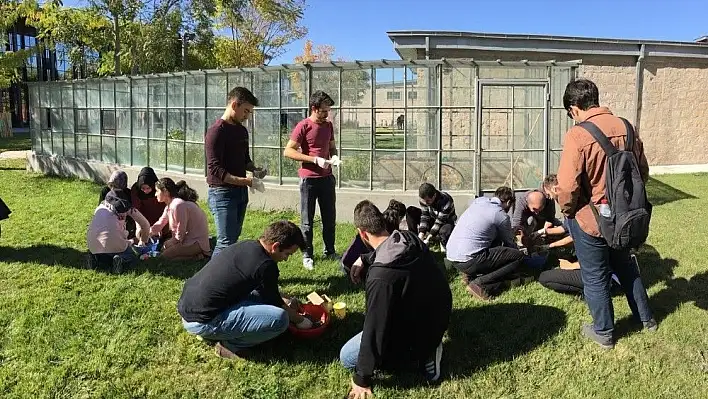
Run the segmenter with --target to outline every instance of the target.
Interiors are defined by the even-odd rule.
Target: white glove
[[[321,157],[315,157],[314,160],[316,165],[320,167],[321,168],[328,168],[329,166],[328,161]]]
[[[546,236],[547,234],[547,230],[545,227],[541,229],[536,232],[538,235],[542,236]]]
[[[336,155],[335,155],[331,157],[332,158],[326,161],[326,162],[331,165],[336,166],[340,166],[342,162],[340,158]]]
[[[305,330],[310,329],[313,327],[313,324],[311,320],[306,317],[303,317],[303,320],[295,325],[299,329]]]
[[[262,193],[266,190],[263,183],[261,179],[255,177],[253,178],[252,179],[252,184],[250,188],[249,188],[251,193],[255,193],[256,190]]]
[[[266,168],[255,168],[253,172],[253,177],[260,179],[262,179],[267,175],[268,171]]]

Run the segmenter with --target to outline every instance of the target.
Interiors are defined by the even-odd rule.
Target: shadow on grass
[[[655,206],[659,206],[676,201],[687,199],[698,199],[695,196],[677,189],[665,183],[650,177],[646,186],[647,194],[651,203]]]
[[[663,281],[667,281],[673,278],[674,270],[678,265],[678,261],[670,258],[662,258],[658,251],[652,245],[644,244],[636,254],[642,280],[647,289]]]

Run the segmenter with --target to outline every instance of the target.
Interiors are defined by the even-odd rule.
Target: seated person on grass
[[[362,240],[358,233],[353,241],[343,255],[341,262],[341,268],[344,273],[349,276],[352,282],[356,284],[362,282],[361,277],[366,275],[361,258],[363,254],[373,251]],[[406,214],[406,208],[404,204],[394,199],[391,199],[387,208],[382,214],[386,226],[386,230],[390,235],[396,230],[400,230],[399,226]]]
[[[158,180],[157,175],[151,167],[143,167],[138,175],[137,180],[131,187],[130,190],[132,205],[143,214],[151,225],[155,224],[161,217],[165,208],[165,204],[158,201],[155,194],[156,191],[155,186]],[[160,251],[165,241],[171,237],[169,226],[165,226],[160,235],[160,244],[158,247]]]
[[[138,223],[137,233],[141,244],[147,243],[149,236],[149,225],[143,215],[133,208],[126,192],[122,190],[110,190],[95,211],[87,232],[87,244],[89,252],[87,263],[87,268],[94,269],[100,267],[110,267],[114,273],[121,273],[125,267],[132,267],[139,258],[139,252],[134,246],[139,239],[128,239],[128,232],[126,228],[126,218],[130,217]]]
[[[160,234],[168,223],[172,237],[165,242],[160,256],[168,259],[179,260],[199,260],[211,255],[208,224],[206,215],[196,202],[198,198],[196,191],[188,187],[184,181],[175,182],[169,178],[162,178],[156,184],[156,196],[158,201],[167,204],[161,217],[150,229],[150,235],[155,236]]]
[[[477,298],[485,301],[500,293],[509,285],[508,281],[516,272],[524,257],[524,253],[517,249],[511,228],[510,219],[507,213],[514,204],[515,196],[510,187],[499,187],[493,197],[481,197],[474,200],[461,216],[448,242],[446,258],[446,264],[454,266],[462,275],[462,279],[468,293]]]
[[[561,221],[556,218],[556,210],[553,190],[558,184],[556,175],[552,174],[545,178],[541,188],[524,193],[517,198],[511,222],[511,227],[514,234],[521,233],[521,241],[525,247],[532,247],[537,243],[544,244],[543,240],[538,240],[534,241],[532,238],[533,233],[543,229],[561,225]]]
[[[279,271],[277,263],[286,260],[294,253],[305,248],[304,236],[298,226],[288,221],[278,221],[269,225],[258,240],[243,240],[224,249],[192,277],[186,281],[177,306],[186,331],[211,342],[216,341],[216,355],[229,359],[247,356],[247,349],[274,338],[284,332],[292,322],[300,329],[312,329],[312,321],[298,314],[299,306],[294,299],[289,306],[285,304],[278,287]]]
[[[448,193],[437,190],[431,183],[423,183],[419,188],[419,196],[420,208],[411,206],[407,208],[406,214],[406,218],[409,231],[418,232],[420,238],[428,245],[429,240],[434,239],[440,242],[442,251],[444,252],[448,240],[457,220],[453,198]]]
[[[397,366],[418,365],[428,381],[437,381],[440,376],[440,363],[442,355],[442,338],[448,326],[452,308],[452,296],[446,277],[425,244],[411,231],[395,231],[389,235],[381,212],[371,201],[362,201],[354,209],[354,223],[361,238],[374,251],[362,256],[364,264],[368,266],[365,286],[366,308],[363,331],[349,340],[341,349],[340,360],[345,367],[353,372],[349,398],[364,398],[371,395],[372,377],[375,369],[395,370]]]

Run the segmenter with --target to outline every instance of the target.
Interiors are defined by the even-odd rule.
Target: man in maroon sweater
[[[212,257],[228,246],[237,242],[241,232],[248,202],[248,189],[252,184],[252,178],[245,175],[247,171],[253,172],[255,178],[264,178],[266,171],[255,166],[249,155],[249,145],[248,132],[244,124],[253,112],[254,107],[258,105],[258,100],[247,88],[237,87],[228,92],[228,104],[223,115],[208,128],[205,137],[205,145],[207,165],[208,205],[214,217],[217,233],[217,241]]]

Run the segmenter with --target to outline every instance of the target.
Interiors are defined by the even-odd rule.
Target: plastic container
[[[600,203],[598,207],[598,211],[600,215],[606,218],[611,218],[611,210],[607,200],[603,199]]]
[[[294,324],[290,323],[288,327],[290,332],[295,336],[301,338],[315,338],[320,336],[327,328],[330,320],[330,316],[326,309],[321,305],[307,304],[303,304],[302,309],[304,313],[312,318],[320,321],[321,325],[318,327],[310,329],[298,329]]]

